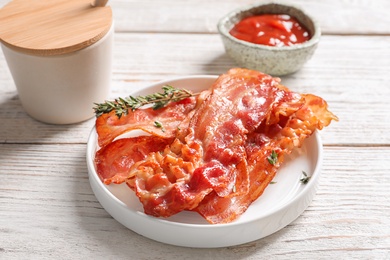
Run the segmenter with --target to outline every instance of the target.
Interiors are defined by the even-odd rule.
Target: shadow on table
[[[225,53],[224,54],[217,56],[213,58],[208,62],[207,62],[201,66],[203,67],[201,69],[205,72],[202,74],[211,75],[219,75],[225,73],[229,70],[229,69],[234,68],[239,66]]]
[[[82,131],[87,126],[90,130],[94,123],[94,120],[88,120],[77,124],[61,125],[46,124],[36,120],[29,116],[24,110],[16,93],[12,93],[7,97],[2,97],[0,100],[0,143],[18,143],[22,144],[51,143],[86,143],[87,137],[84,133],[89,133],[89,131]]]
[[[81,230],[79,236],[88,239],[89,246],[94,246],[95,254],[107,256],[108,258],[123,259],[225,259],[246,259],[258,254],[276,241],[285,236],[286,229],[283,229],[265,238],[242,245],[218,248],[212,248],[208,249],[202,248],[189,248],[170,245],[157,242],[139,235],[123,226],[109,215],[100,205],[94,197],[93,193],[86,183],[75,185],[75,190],[74,194],[80,194],[80,192],[89,193],[91,197],[84,207],[77,206],[77,224]],[[80,197],[75,196],[75,202],[80,203]],[[269,255],[265,250],[265,255]]]
[[[122,259],[221,259],[225,260],[230,259],[238,259],[249,258],[253,255],[257,255],[276,241],[285,236],[285,232],[289,232],[286,228],[262,239],[241,245],[227,247],[206,249],[204,248],[191,248],[175,246],[162,243],[155,241],[137,234],[124,226],[111,217],[101,205],[96,198],[89,184],[87,168],[83,162],[75,171],[79,177],[81,174],[84,178],[78,177],[78,181],[73,184],[72,200],[75,204],[75,223],[78,227],[78,234],[74,234],[79,238],[78,244],[86,243],[94,250],[96,255],[103,255],[109,258]],[[78,251],[84,248],[76,249]]]

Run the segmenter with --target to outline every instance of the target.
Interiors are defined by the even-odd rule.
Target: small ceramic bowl
[[[306,14],[299,8],[294,6],[281,4],[276,2],[270,2],[259,5],[253,5],[236,10],[228,14],[219,21],[218,26],[218,30],[220,34],[227,53],[239,66],[260,71],[275,76],[280,76],[296,72],[311,58],[320,40],[321,32],[320,28],[312,18]],[[279,47],[256,44],[237,39],[229,33],[233,26],[243,19],[252,16],[261,14],[287,14],[294,17],[303,25],[307,28],[311,36],[310,40],[303,43],[290,46],[285,46]]]

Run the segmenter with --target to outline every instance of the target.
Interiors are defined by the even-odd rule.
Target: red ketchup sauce
[[[230,34],[238,39],[257,44],[281,47],[279,46],[290,46],[295,44],[302,43],[309,40],[311,36],[306,28],[302,25],[292,16],[283,14],[265,14],[261,15],[258,15],[245,18],[239,22],[230,30]]]

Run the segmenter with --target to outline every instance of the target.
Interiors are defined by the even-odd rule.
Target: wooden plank
[[[231,0],[219,1],[197,0],[178,1],[170,0],[164,0],[158,1],[158,5],[154,0],[139,1],[119,0],[112,0],[107,4],[112,5],[117,31],[136,32],[176,32],[217,33],[216,26],[219,20],[226,14],[239,8],[258,3],[256,0],[243,0],[239,1]],[[300,6],[303,10],[315,18],[320,25],[324,34],[390,34],[390,19],[388,12],[390,9],[390,2],[386,0],[357,0],[353,1],[343,0],[331,0],[319,1],[297,0],[294,5]],[[0,0],[0,8],[10,1],[8,0]],[[291,1],[286,0],[282,0],[281,3],[291,4]]]
[[[159,1],[158,5],[152,0],[139,2],[139,1],[118,0],[116,1],[110,1],[113,9],[118,31],[145,32],[191,32],[214,33],[217,31],[216,26],[219,20],[228,13],[239,8],[258,3],[258,1],[252,0],[237,1],[233,0],[221,1],[194,0],[180,1]],[[390,2],[385,0],[359,0],[355,1],[341,0],[312,1],[302,0],[297,0],[293,4],[301,7],[301,8],[317,20],[324,34],[389,34],[390,32],[388,11],[390,10]],[[282,3],[291,4],[291,1],[283,0]],[[140,13],[145,14],[140,17]]]
[[[323,132],[324,143],[328,145],[333,144],[344,145],[386,145],[390,145],[390,114],[382,109],[387,106],[390,93],[390,38],[381,36],[373,37],[351,36],[324,36],[314,56],[298,73],[282,78],[284,84],[296,91],[316,94],[328,101],[331,110],[340,117],[340,122],[333,124]],[[153,82],[179,76],[199,74],[215,75],[223,73],[236,65],[225,53],[218,35],[171,34],[119,33],[116,37],[113,75],[114,74],[112,98],[127,95]],[[0,97],[0,120],[4,123],[0,125],[0,143],[85,143],[94,123],[93,119],[83,123],[69,126],[56,126],[42,124],[28,117],[22,108],[2,55],[0,53],[0,78],[1,82]]]
[[[170,259],[193,255],[200,258],[227,259],[256,259],[260,257],[269,257],[294,258],[303,254],[310,259],[326,258],[331,259],[335,258],[348,259],[352,257],[359,259],[375,258],[384,259],[390,253],[390,226],[389,165],[390,148],[355,148],[325,147],[323,170],[318,191],[310,207],[295,221],[282,230],[266,238],[239,246],[210,250],[173,247],[146,239],[125,228],[110,217],[97,201],[89,185],[85,160],[85,145],[20,145],[0,144],[0,174],[2,178],[0,185],[0,256],[5,259],[30,258],[59,258],[63,259],[91,257],[149,259]]]

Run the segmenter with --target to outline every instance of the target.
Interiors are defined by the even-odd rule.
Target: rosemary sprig
[[[118,98],[113,101],[106,101],[103,103],[95,103],[94,109],[96,117],[98,117],[105,113],[109,113],[114,110],[119,119],[123,115],[127,115],[129,110],[129,109],[133,111],[143,106],[151,104],[154,110],[161,108],[165,106],[169,103],[179,101],[186,98],[197,95],[192,93],[188,90],[175,88],[169,85],[165,85],[162,87],[163,93],[156,93],[144,96],[136,96],[138,97],[129,96],[125,98]]]

